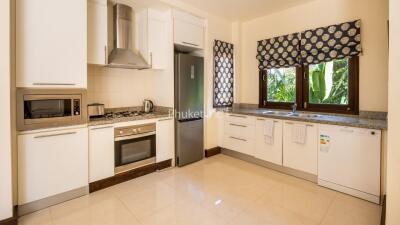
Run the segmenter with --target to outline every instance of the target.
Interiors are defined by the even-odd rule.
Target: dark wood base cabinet
[[[221,148],[219,147],[213,147],[215,148],[207,149],[205,151],[205,157],[207,158],[221,153]]]
[[[89,186],[89,192],[91,193],[123,182],[151,173],[158,171],[156,170],[161,170],[172,166],[172,159],[164,161],[148,165],[115,175],[116,176],[110,177],[105,179],[90,183]]]

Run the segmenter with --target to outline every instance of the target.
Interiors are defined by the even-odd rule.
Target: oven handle
[[[116,141],[121,141],[125,140],[138,138],[143,137],[154,135],[156,134],[156,131],[151,131],[153,132],[150,132],[139,134],[132,135],[120,137],[117,137],[113,140]]]

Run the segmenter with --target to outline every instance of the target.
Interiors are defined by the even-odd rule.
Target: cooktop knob
[[[137,129],[133,129],[131,130],[135,133],[137,133]]]

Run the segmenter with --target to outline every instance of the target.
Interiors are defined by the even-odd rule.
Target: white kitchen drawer
[[[239,152],[245,154],[250,155],[254,155],[254,151],[255,141],[252,139],[248,139],[237,137],[236,137],[232,135],[225,134],[224,137],[224,145],[223,147],[228,149],[231,150]]]
[[[253,125],[244,124],[235,122],[225,121],[224,126],[224,133],[228,135],[233,135],[231,136],[238,137],[248,139],[254,139],[255,137],[255,126]]]
[[[237,114],[226,113],[224,117],[224,120],[227,121],[237,123],[252,125],[255,125],[255,117],[243,115]]]

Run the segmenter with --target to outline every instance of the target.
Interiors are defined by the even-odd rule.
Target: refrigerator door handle
[[[199,118],[195,118],[183,119],[178,119],[178,122],[188,122],[193,121],[200,120],[204,119],[201,117],[197,117]]]

